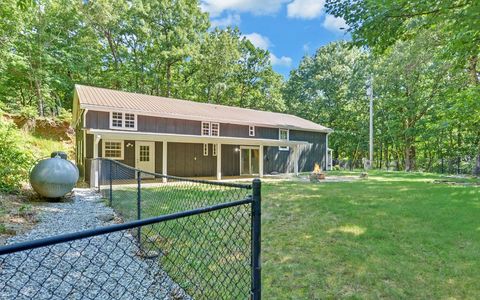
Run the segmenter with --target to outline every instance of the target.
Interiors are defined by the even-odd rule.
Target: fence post
[[[140,220],[141,218],[141,171],[137,171],[137,220]],[[141,227],[138,227],[138,234],[137,232],[138,238],[137,236],[139,244],[141,247]]]
[[[98,158],[94,161],[96,161],[97,174],[97,178],[98,192],[99,193],[101,192],[102,174],[101,162]],[[103,198],[103,195],[102,196]]]
[[[112,176],[113,178],[112,165],[112,161],[109,161],[109,172],[110,176],[109,177],[109,204],[110,208],[112,205],[113,195],[112,180],[113,182]]]
[[[252,255],[251,266],[252,270],[251,287],[251,300],[261,300],[261,232],[261,180],[257,178],[253,180],[252,189],[252,200],[253,200],[251,209],[252,221],[252,245],[251,243],[252,251]]]

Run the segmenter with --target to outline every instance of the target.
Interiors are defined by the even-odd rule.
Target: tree
[[[288,111],[318,123],[334,128],[335,132],[329,141],[337,158],[349,158],[355,160],[359,159],[365,152],[368,146],[368,103],[365,92],[365,84],[368,74],[368,54],[358,48],[351,47],[345,42],[335,42],[323,47],[319,48],[313,56],[307,56],[303,58],[298,69],[292,71],[284,91],[284,96]]]

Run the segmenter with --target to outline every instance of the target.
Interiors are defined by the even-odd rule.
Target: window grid
[[[208,144],[203,144],[203,154],[204,156],[208,156]]]
[[[104,144],[104,155],[102,155],[106,158],[117,159],[122,159],[123,155],[122,142],[118,141],[105,141]]]
[[[114,112],[110,112],[110,128],[114,129],[118,129],[135,130],[137,125],[136,123],[137,119],[135,114],[133,113]]]
[[[211,123],[211,135],[214,136],[219,136],[219,123]]]
[[[285,141],[289,141],[289,130],[287,129],[279,129],[279,140]],[[289,147],[287,146],[279,146],[278,149],[282,151],[288,151],[289,149]]]
[[[139,161],[140,160],[142,162],[146,162],[150,161],[150,147],[148,146],[140,145]]]
[[[210,135],[210,123],[208,122],[202,122],[202,135],[206,135],[206,136]]]
[[[112,127],[123,127],[123,117],[122,113],[117,112],[113,112],[112,115]]]
[[[217,148],[218,150],[217,146],[219,145],[215,144],[212,144],[212,156],[217,156],[217,150],[218,152]]]
[[[255,126],[251,126],[250,124],[249,129],[249,136],[255,136]]]
[[[135,114],[125,113],[125,127],[128,128],[135,128]]]

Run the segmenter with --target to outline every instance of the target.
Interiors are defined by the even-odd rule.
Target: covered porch
[[[125,157],[127,164],[135,168],[166,175],[201,178],[219,180],[228,179],[237,180],[245,178],[263,177],[265,173],[265,148],[270,147],[289,147],[288,154],[293,166],[288,171],[298,175],[300,147],[310,144],[303,141],[289,141],[255,138],[244,138],[213,136],[182,135],[110,130],[88,129],[87,134],[93,135],[93,158],[103,157],[101,140],[110,140],[121,141],[126,150]],[[96,185],[98,174],[90,174],[90,184]],[[182,169],[197,168],[195,173],[185,173]]]

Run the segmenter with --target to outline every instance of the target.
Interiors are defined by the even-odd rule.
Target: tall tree
[[[365,84],[368,74],[368,54],[355,47],[351,48],[346,42],[335,42],[318,49],[314,55],[304,57],[297,70],[292,71],[284,91],[284,96],[288,111],[327,126],[336,129],[330,140],[330,144],[337,158],[344,158],[357,159],[361,158],[362,151],[366,150],[368,143],[368,103],[365,93]]]

